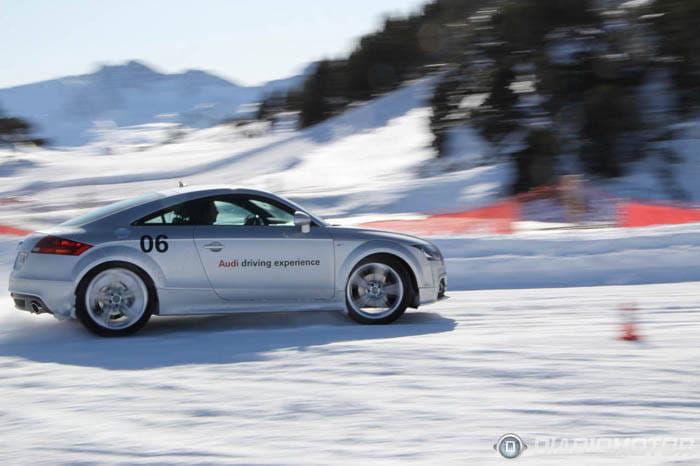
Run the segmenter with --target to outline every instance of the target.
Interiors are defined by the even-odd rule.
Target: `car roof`
[[[164,197],[170,197],[183,194],[197,193],[204,194],[212,194],[212,195],[224,193],[244,193],[248,194],[253,193],[271,195],[273,194],[262,190],[261,190],[229,185],[196,185],[192,186],[184,186],[157,191],[156,193]]]
[[[289,200],[267,191],[227,185],[198,185],[196,186],[184,186],[153,192],[135,199],[140,202],[125,206],[116,210],[99,213],[100,209],[70,220],[61,225],[76,226],[99,222],[110,222],[123,216],[131,223],[131,216],[138,217],[148,214],[154,209],[166,207],[171,198],[176,202],[182,202],[203,197],[215,196],[225,194],[238,194],[257,195],[282,201],[297,209],[307,212],[320,226],[327,224],[320,217],[316,216]],[[172,198],[180,198],[176,200]]]

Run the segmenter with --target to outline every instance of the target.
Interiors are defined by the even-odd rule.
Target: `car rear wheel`
[[[368,324],[387,324],[393,322],[404,314],[409,302],[409,281],[405,270],[400,262],[388,258],[374,259],[370,258],[360,262],[351,273],[346,286],[346,306],[350,317],[359,323]]]
[[[120,264],[99,267],[88,274],[83,280],[76,293],[76,315],[85,327],[94,333],[101,336],[123,336],[132,334],[142,328],[148,321],[152,315],[155,296],[153,286],[147,276],[139,269],[129,264]]]

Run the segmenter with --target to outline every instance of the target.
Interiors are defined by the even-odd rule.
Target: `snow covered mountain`
[[[283,91],[300,85],[312,65],[300,75],[255,87],[244,87],[203,71],[191,70],[178,74],[160,73],[137,61],[131,61],[123,65],[103,66],[95,73],[61,78],[4,89],[0,89],[0,108],[9,114],[26,118],[38,127],[39,135],[49,138],[54,146],[75,146],[84,144],[93,138],[95,129],[110,126],[122,127],[161,121],[178,122],[190,127],[199,128],[210,126],[235,115],[242,110],[242,106],[259,100],[262,96],[273,91]]]

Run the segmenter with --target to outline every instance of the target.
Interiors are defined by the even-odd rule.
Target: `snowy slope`
[[[275,81],[259,87],[243,87],[200,70],[191,70],[178,74],[166,74],[157,72],[137,61],[131,61],[124,65],[104,66],[94,73],[67,77],[4,89],[0,89],[0,107],[8,114],[24,117],[38,126],[41,135],[50,138],[52,143],[61,146],[72,146],[81,145],[93,139],[95,131],[107,125],[121,127],[162,121],[182,123],[186,126],[198,128],[214,125],[226,118],[236,116],[242,105],[258,101],[264,94],[276,91],[285,91],[298,86],[303,82],[303,75]]]
[[[435,169],[427,123],[430,113],[425,106],[433,83],[428,79],[406,85],[397,91],[307,130],[299,132],[270,132],[261,137],[249,138],[231,126],[225,125],[187,133],[177,143],[162,144],[164,128],[155,126],[133,128],[134,145],[126,142],[127,130],[107,132],[99,142],[75,149],[63,151],[43,150],[0,156],[0,175],[5,177],[0,188],[0,199],[14,199],[22,204],[0,205],[0,222],[36,226],[59,221],[81,209],[135,194],[173,186],[181,179],[190,184],[224,183],[269,189],[294,198],[326,215],[337,217],[395,214],[477,204],[500,196],[510,171],[507,163],[445,173]]]
[[[269,130],[262,125],[251,130],[226,124],[199,130],[182,128],[166,123],[152,123],[99,131],[96,141],[78,148],[59,150],[0,151],[0,223],[34,228],[59,222],[82,210],[133,195],[173,186],[180,180],[193,184],[223,183],[268,189],[298,200],[319,213],[343,223],[355,223],[398,216],[407,217],[423,212],[463,209],[482,206],[507,195],[512,178],[512,166],[507,159],[494,160],[490,146],[473,131],[462,131],[451,156],[436,160],[430,145],[432,138],[429,128],[430,109],[426,106],[432,90],[432,78],[407,84],[391,93],[303,131]],[[595,180],[592,187],[616,196],[667,200],[673,196],[659,174],[669,165],[658,156],[651,156],[628,167],[628,175],[615,180]],[[700,185],[696,184],[700,141],[700,121],[690,121],[676,127],[676,138],[663,144],[675,153],[677,161],[671,167],[674,184],[690,200],[700,200]]]
[[[691,120],[672,126],[674,138],[670,140],[656,143],[656,149],[669,151],[677,160],[670,164],[658,154],[651,154],[646,158],[627,167],[627,172],[625,176],[616,180],[611,180],[604,185],[609,192],[626,197],[669,200],[678,199],[679,194],[689,201],[700,202],[700,184],[696,182],[700,176],[700,126],[700,120]],[[663,176],[667,169],[671,180],[670,186]]]

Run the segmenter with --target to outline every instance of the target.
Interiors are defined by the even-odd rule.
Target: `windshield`
[[[162,195],[158,193],[150,193],[148,194],[116,202],[100,208],[91,211],[83,215],[76,217],[61,224],[64,226],[77,226],[87,224],[99,219],[127,209],[138,205],[143,204],[162,197]]]

